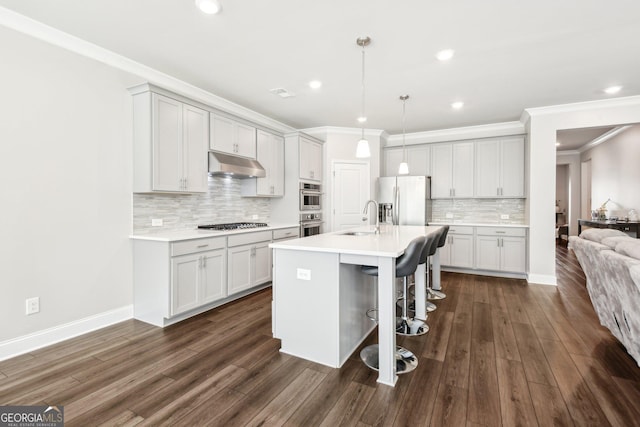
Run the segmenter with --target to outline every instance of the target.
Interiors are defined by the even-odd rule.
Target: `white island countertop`
[[[391,257],[395,258],[403,254],[410,242],[419,235],[424,235],[437,230],[441,226],[397,226],[380,224],[380,234],[374,234],[375,227],[371,226],[365,226],[342,231],[321,234],[303,238],[271,243],[270,247],[276,249],[288,249],[293,250],[347,254],[371,256]],[[355,232],[372,233],[363,235],[349,235],[344,233]]]
[[[298,223],[288,223],[284,224],[274,224],[264,227],[260,227],[232,230],[223,230],[190,229],[171,231],[163,231],[141,234],[132,234],[129,239],[140,240],[162,241],[170,242],[204,238],[213,237],[220,237],[230,235],[274,230],[288,228],[299,227]]]
[[[453,226],[462,226],[485,227],[493,227],[516,228],[529,228],[529,224],[497,223],[484,223],[462,222],[455,221],[447,222],[440,221],[436,222],[429,222],[429,225],[438,226],[442,226],[446,225]]]

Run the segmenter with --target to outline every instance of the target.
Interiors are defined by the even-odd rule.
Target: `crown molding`
[[[225,112],[264,126],[270,129],[283,133],[295,131],[295,128],[268,117],[169,75],[82,39],[0,6],[0,25],[72,52],[137,76],[151,83]]]
[[[444,142],[469,139],[492,137],[516,135],[526,134],[525,128],[523,123],[519,121],[506,122],[446,129],[405,134],[405,144],[411,145],[427,143]],[[398,146],[402,145],[402,134],[388,135],[386,147]]]
[[[579,150],[563,150],[559,151],[556,151],[556,156],[562,156],[577,155],[581,154],[581,151]]]
[[[627,97],[622,97],[598,100],[556,105],[543,107],[527,108],[523,113],[522,117],[526,117],[527,120],[535,116],[540,116],[552,114],[567,113],[582,111],[586,111],[595,109],[621,107],[636,106],[640,105],[640,96],[629,96]]]
[[[360,128],[341,127],[329,126],[324,126],[320,127],[303,129],[300,131],[310,134],[331,134],[354,135],[358,135],[358,136],[362,134],[362,129]],[[367,129],[365,128],[364,132],[365,136],[376,137],[388,137],[388,134],[384,130],[376,129]]]

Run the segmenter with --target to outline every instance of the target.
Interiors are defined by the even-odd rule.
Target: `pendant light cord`
[[[361,131],[361,136],[364,140],[365,107],[365,46],[363,43],[362,48],[362,74],[361,85],[362,93],[361,116],[362,122]]]
[[[403,162],[407,163],[406,162],[406,155],[405,136],[405,125],[406,105],[406,99],[403,99],[403,111],[402,120],[403,140]]]

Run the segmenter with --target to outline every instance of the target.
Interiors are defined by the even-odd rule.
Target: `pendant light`
[[[409,170],[406,156],[405,135],[405,125],[406,105],[406,101],[409,97],[409,95],[403,95],[398,98],[403,102],[402,122],[403,140],[402,139],[403,145],[403,161],[399,164],[398,175],[409,175]]]
[[[361,124],[361,139],[357,142],[356,155],[357,158],[368,158],[371,156],[369,144],[364,135],[364,123],[366,122],[365,109],[365,47],[370,44],[371,39],[368,37],[361,37],[357,39],[357,45],[362,47],[362,81],[361,79],[362,94],[361,115],[358,120]]]

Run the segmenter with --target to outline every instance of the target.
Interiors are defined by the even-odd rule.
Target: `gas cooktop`
[[[215,224],[203,225],[199,225],[197,229],[218,230],[226,230],[249,229],[254,228],[265,227],[269,225],[266,223],[242,222],[237,223]]]

